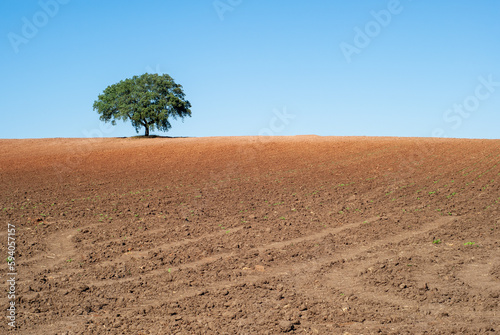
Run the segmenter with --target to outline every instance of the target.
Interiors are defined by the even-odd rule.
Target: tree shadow
[[[137,135],[139,136],[120,137],[116,137],[122,139],[144,139],[163,138],[174,139],[179,138],[192,138],[189,136],[171,136],[153,135],[146,136],[142,135]]]

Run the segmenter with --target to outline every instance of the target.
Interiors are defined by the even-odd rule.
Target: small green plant
[[[432,243],[435,244],[440,244],[441,243],[441,239],[434,239]]]
[[[477,244],[474,242],[465,242],[464,245],[467,246],[472,246]]]

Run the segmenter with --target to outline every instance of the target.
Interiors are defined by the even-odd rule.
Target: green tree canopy
[[[117,120],[125,120],[130,119],[137,132],[143,127],[145,128],[145,136],[149,136],[149,132],[157,129],[161,131],[168,131],[171,127],[169,117],[175,119],[179,117],[182,119],[187,116],[191,116],[190,103],[186,98],[181,85],[175,83],[173,79],[167,74],[162,75],[145,73],[145,74],[128,79],[123,80],[118,83],[108,86],[93,104],[93,109],[100,113],[100,121],[111,122],[114,126]]]

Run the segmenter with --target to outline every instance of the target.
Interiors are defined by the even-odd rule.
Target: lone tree
[[[186,98],[181,85],[175,83],[173,79],[167,74],[162,75],[145,73],[145,74],[128,79],[123,80],[118,83],[108,86],[93,104],[93,109],[100,113],[100,121],[110,122],[115,125],[117,119],[125,121],[130,119],[138,134],[141,127],[145,127],[145,136],[149,136],[149,132],[157,129],[161,131],[168,131],[171,127],[169,117],[175,119],[178,117],[183,118],[187,116],[191,116],[190,103]]]

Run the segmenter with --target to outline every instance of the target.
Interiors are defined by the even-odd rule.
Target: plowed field
[[[0,140],[1,226],[2,279],[8,277],[7,224],[15,225],[16,325],[18,334],[276,334],[284,332],[303,334],[476,334],[500,332],[500,140],[296,136],[292,137],[144,138]],[[8,287],[6,283],[0,301],[3,311],[0,333],[8,331]]]

